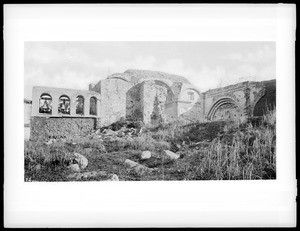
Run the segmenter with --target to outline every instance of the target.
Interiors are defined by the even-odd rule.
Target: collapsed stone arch
[[[225,97],[216,101],[213,105],[209,111],[207,115],[207,119],[210,121],[221,120],[234,120],[244,116],[244,113],[242,109],[235,100],[229,97]]]

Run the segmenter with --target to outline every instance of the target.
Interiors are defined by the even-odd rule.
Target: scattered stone
[[[110,177],[105,181],[119,181],[119,179],[117,175],[115,174],[110,174]]]
[[[153,169],[149,169],[149,168],[138,163],[128,159],[125,160],[125,165],[130,168],[134,170],[135,172],[139,174],[143,174],[147,172],[151,172],[152,170]]]
[[[151,152],[149,151],[143,151],[141,154],[141,160],[149,159],[151,156]]]
[[[87,157],[86,159],[83,155],[82,155],[78,153],[74,153],[75,159],[79,165],[80,169],[85,169],[87,167],[88,163]]]
[[[72,164],[68,166],[69,169],[74,172],[80,172],[80,168],[78,164]]]
[[[164,150],[163,153],[169,157],[170,159],[174,159],[174,160],[179,158],[181,156],[173,152],[168,150]]]

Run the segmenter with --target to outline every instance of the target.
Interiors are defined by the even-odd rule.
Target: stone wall
[[[101,119],[101,126],[106,126],[112,123],[126,118],[126,113],[127,105],[126,107],[127,100],[126,98],[127,92],[135,85],[133,84],[121,79],[106,79],[102,81],[101,80],[101,84],[94,87],[98,91],[100,86],[101,97],[101,101],[100,108],[101,108],[99,116]]]
[[[139,121],[143,121],[143,108],[144,110],[143,103],[143,96],[142,92],[143,92],[142,86],[143,84],[141,83],[134,86],[126,92],[126,119],[128,120]]]
[[[35,141],[41,140],[46,141],[52,138],[58,138],[68,139],[84,137],[90,134],[94,131],[96,126],[96,118],[86,118],[62,117],[64,118],[56,117],[43,117],[35,116],[31,118],[31,123],[30,140]]]
[[[204,109],[205,119],[209,121],[221,120],[236,119],[244,119],[253,115],[253,109],[256,104],[265,93],[265,85],[261,82],[244,82],[233,85],[208,91],[204,93]]]

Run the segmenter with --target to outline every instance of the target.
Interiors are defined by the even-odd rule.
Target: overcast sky
[[[32,86],[44,86],[88,90],[89,83],[95,83],[111,74],[119,72],[123,72],[129,69],[141,69],[162,71],[183,76],[202,91],[235,83],[242,81],[259,81],[272,79],[276,79],[276,46],[275,42],[88,42],[25,42],[24,58],[25,98],[31,99]]]

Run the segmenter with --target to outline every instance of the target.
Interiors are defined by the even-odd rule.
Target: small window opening
[[[188,92],[189,101],[190,100],[194,100],[194,92]]]
[[[97,115],[97,99],[95,97],[91,97],[90,100],[90,115]]]
[[[52,97],[48,94],[43,94],[40,96],[39,103],[39,113],[52,114]]]
[[[84,100],[83,96],[78,96],[76,99],[76,114],[83,115],[84,115]]]
[[[68,96],[61,96],[59,99],[58,113],[59,112],[61,114],[70,114],[70,100]]]

